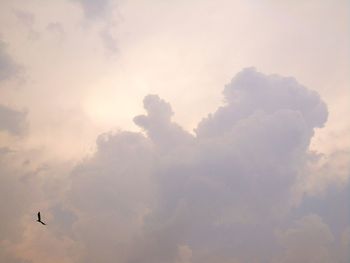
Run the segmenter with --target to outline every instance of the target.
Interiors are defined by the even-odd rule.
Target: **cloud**
[[[28,150],[21,148],[15,150],[0,148],[0,208],[2,212],[2,221],[0,227],[0,262],[24,263],[41,262],[77,262],[75,256],[80,247],[68,235],[62,235],[62,231],[71,227],[71,223],[74,218],[57,204],[57,199],[59,199],[67,186],[64,182],[64,176],[71,168],[70,164],[44,163],[38,160],[39,150]],[[44,219],[48,224],[45,228],[36,222],[36,212],[41,211]],[[58,221],[62,230],[58,229]]]
[[[251,68],[241,71],[224,90],[226,104],[200,122],[195,137],[170,120],[173,114],[171,105],[156,95],[147,95],[144,100],[145,115],[136,116],[133,121],[144,130],[146,135],[123,131],[103,134],[98,138],[96,152],[77,166],[73,172],[71,189],[63,205],[77,216],[72,229],[75,241],[85,247],[81,254],[83,262],[114,262],[117,257],[120,262],[134,263],[139,262],[271,262],[276,259],[291,262],[293,252],[300,253],[300,259],[319,260],[316,256],[301,253],[311,240],[309,234],[319,239],[309,245],[312,252],[321,249],[326,260],[334,254],[334,240],[340,240],[319,215],[310,215],[310,209],[293,213],[294,192],[308,160],[314,156],[308,149],[315,128],[323,126],[327,118],[327,107],[318,95],[299,84],[294,79],[273,75],[265,75]]]
[[[118,50],[118,44],[116,39],[113,35],[112,30],[109,28],[111,27],[106,26],[105,28],[100,31],[100,36],[102,40],[103,46],[104,44],[105,49],[113,53],[117,52]]]
[[[28,38],[31,40],[36,40],[40,38],[40,33],[36,30],[35,29],[34,25],[35,27],[36,18],[34,14],[30,12],[24,11],[25,10],[14,9],[13,12],[16,17],[21,24],[26,27],[26,28],[28,32]]]
[[[21,162],[22,158],[21,154],[17,154],[13,149],[0,145],[0,208],[2,212],[2,219],[0,227],[0,261],[18,263],[27,263],[28,261],[19,259],[12,251],[12,245],[20,240],[21,233],[24,229],[22,222],[22,217],[26,212],[30,204],[30,201],[33,196],[34,190],[32,193],[33,188],[23,181],[21,181],[24,177],[30,175],[30,171],[23,169]],[[12,109],[6,106],[0,104],[0,133],[4,131],[13,135],[22,135],[26,130],[27,126],[26,117],[26,113]],[[0,83],[13,79],[18,75],[20,68],[13,60],[7,52],[5,43],[0,38]]]
[[[84,13],[84,17],[89,21],[94,22],[99,25],[99,36],[103,45],[103,46],[108,53],[108,55],[114,54],[119,51],[118,47],[118,43],[115,32],[116,25],[115,18],[113,11],[115,7],[115,3],[110,0],[72,0],[70,1],[78,2],[82,8]]]
[[[295,226],[286,230],[281,236],[282,242],[286,249],[285,253],[281,259],[277,262],[288,263],[300,262],[321,263],[336,262],[330,249],[330,245],[333,242],[334,238],[330,230],[318,215],[308,215],[297,221]]]
[[[122,263],[126,244],[136,232],[140,231],[143,215],[148,213],[152,190],[149,177],[151,173],[154,154],[150,143],[145,137],[138,133],[121,132],[116,134],[102,134],[97,141],[97,150],[94,156],[85,161],[74,170],[72,180],[72,187],[69,194],[68,207],[80,215],[74,224],[77,240],[85,246],[87,253],[83,257],[83,262],[94,262],[99,261],[108,262],[115,261],[116,255]]]
[[[107,14],[108,11],[111,3],[110,4],[110,0],[72,0],[79,2],[79,3],[83,9],[85,16],[92,19],[100,18]]]
[[[15,177],[10,177],[14,168],[6,168],[7,160],[0,164],[2,185],[6,186],[1,193],[10,196],[21,192],[21,181],[40,182],[39,186],[34,184],[25,189],[33,193],[40,192],[40,196],[30,198],[34,204],[46,207],[44,214],[51,226],[44,232],[27,222],[19,231],[16,227],[29,218],[18,215],[25,212],[31,207],[23,200],[23,207],[6,210],[6,223],[0,231],[3,237],[2,246],[7,252],[0,256],[34,261],[67,262],[97,262],[146,263],[161,262],[165,263],[262,262],[346,262],[350,259],[345,248],[349,242],[349,227],[346,204],[349,181],[341,180],[336,184],[326,178],[321,191],[311,191],[301,183],[309,180],[310,162],[322,161],[321,166],[314,165],[312,180],[319,174],[321,181],[324,173],[343,167],[347,155],[335,154],[330,158],[321,158],[308,148],[315,128],[323,126],[327,118],[327,108],[318,95],[299,84],[295,80],[275,75],[265,75],[251,68],[240,72],[224,90],[225,104],[202,120],[193,134],[186,131],[178,124],[172,121],[173,111],[170,104],[156,95],[147,95],[143,102],[145,113],[133,119],[143,132],[116,131],[102,134],[96,139],[96,151],[79,162],[67,178],[69,168],[47,167],[31,170],[27,177],[21,179],[21,168]],[[1,155],[13,158],[13,152],[3,148]],[[50,246],[57,247],[54,253],[50,253]],[[8,220],[17,215],[18,221]],[[294,202],[297,193],[300,202]],[[18,232],[15,240],[12,231]],[[347,174],[346,166],[341,174]],[[6,189],[15,189],[10,194]]]
[[[33,201],[38,197],[39,189],[33,177],[36,173],[36,171],[31,169],[25,165],[23,165],[23,153],[17,153],[9,149],[7,149],[0,152],[0,208],[2,212],[2,218],[0,228],[0,260],[4,262],[27,263],[30,261],[20,259],[13,250],[14,245],[21,241],[23,231],[25,231],[24,219],[30,211]]]
[[[350,257],[350,252],[348,248],[349,248],[350,244],[350,227],[347,227],[343,232],[341,238],[341,248],[339,254],[341,258],[342,258],[344,263],[348,261]]]
[[[143,102],[145,110],[147,111],[147,115],[140,115],[135,117],[134,120],[135,124],[136,124],[145,130],[148,136],[157,146],[162,147],[166,147],[167,151],[169,148],[176,147],[182,144],[186,144],[193,140],[193,137],[185,131],[178,125],[175,123],[171,122],[171,117],[173,114],[170,104],[161,99],[156,95],[149,95],[145,97]]]
[[[50,22],[47,26],[46,28],[47,30],[48,31],[55,35],[56,35],[61,41],[65,33],[65,31],[61,23],[55,22]]]
[[[0,104],[0,131],[6,131],[11,134],[15,135],[19,135],[26,131],[27,126],[26,117],[27,112],[23,112],[12,109],[4,105]],[[17,76],[20,70],[20,66],[17,65],[12,59],[10,55],[6,52],[5,47],[5,43],[0,40],[0,83],[7,80],[11,79]]]
[[[32,28],[35,22],[35,17],[33,13],[28,12],[21,10],[13,10],[13,12],[17,18],[19,20],[24,24],[29,27]]]
[[[335,186],[341,188],[346,185],[349,180],[350,174],[350,150],[337,150],[327,155],[321,154],[315,154],[314,158],[310,159],[305,170],[305,174],[300,182],[303,186],[305,192],[309,195],[318,195],[323,193],[330,185]]]
[[[0,104],[0,131],[2,130],[14,135],[20,135],[24,133],[26,131],[27,127],[26,116],[26,112],[17,111]]]
[[[0,82],[3,81],[8,80],[12,78],[18,74],[20,68],[13,60],[6,50],[6,46],[4,42],[0,39]]]
[[[215,113],[202,120],[196,131],[198,136],[212,136],[219,135],[230,129],[239,121],[248,117],[254,113],[260,111],[271,114],[287,110],[300,114],[308,129],[311,130],[317,127],[322,127],[327,119],[327,109],[325,103],[321,100],[316,92],[307,89],[298,83],[292,77],[283,77],[276,75],[267,76],[257,71],[253,68],[246,68],[235,76],[229,84],[225,86],[224,93],[227,105],[218,109]]]

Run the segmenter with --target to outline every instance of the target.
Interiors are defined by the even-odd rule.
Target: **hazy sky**
[[[228,1],[57,0],[0,0],[0,207],[1,211],[0,242],[0,261],[12,263],[50,262],[201,263],[259,263],[263,262],[280,263],[347,263],[350,259],[350,120],[350,5],[348,1],[280,1],[268,0]],[[35,223],[37,210],[41,210],[47,227]]]

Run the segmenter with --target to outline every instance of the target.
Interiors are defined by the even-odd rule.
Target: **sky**
[[[164,1],[122,0],[0,0],[0,261],[12,263],[52,262],[75,263],[113,262],[128,263],[292,263],[299,262],[322,263],[347,263],[350,259],[350,120],[349,91],[350,81],[350,5],[346,0],[291,1],[258,0],[239,1],[217,0]],[[35,222],[37,211],[41,211],[46,227]]]

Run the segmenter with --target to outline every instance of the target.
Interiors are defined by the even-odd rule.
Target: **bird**
[[[37,215],[38,217],[37,222],[39,222],[44,225],[47,225],[45,223],[41,221],[41,216],[39,211]]]

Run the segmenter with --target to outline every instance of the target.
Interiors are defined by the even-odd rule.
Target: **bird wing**
[[[38,215],[38,221],[41,221],[41,216],[39,211],[37,215]]]

